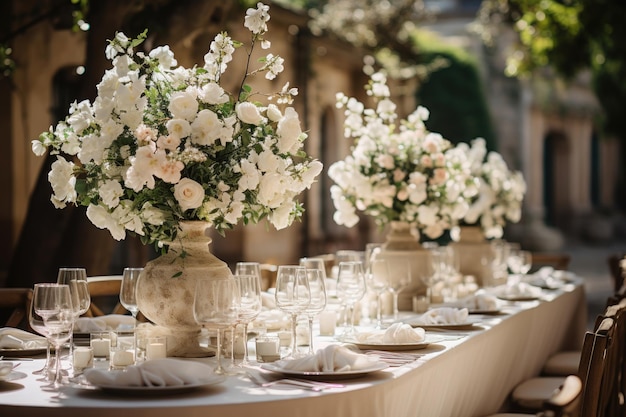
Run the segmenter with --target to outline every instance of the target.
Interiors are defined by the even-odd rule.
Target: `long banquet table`
[[[392,367],[355,379],[340,381],[345,387],[317,392],[285,387],[262,388],[255,385],[243,375],[229,376],[223,383],[176,395],[162,395],[157,392],[150,396],[113,395],[109,393],[72,387],[53,392],[42,390],[43,384],[31,372],[43,366],[43,359],[22,362],[17,370],[25,374],[24,378],[10,382],[0,382],[0,416],[59,417],[87,416],[91,417],[132,416],[136,417],[207,416],[301,417],[335,416],[350,417],[412,416],[433,417],[479,417],[498,411],[505,404],[508,394],[517,383],[540,372],[541,367],[550,354],[560,349],[579,348],[586,327],[586,306],[584,288],[581,281],[558,290],[544,291],[541,301],[507,303],[500,315],[476,315],[480,322],[470,330],[440,331],[446,339],[417,352],[425,354],[414,362],[398,367]],[[315,342],[320,346],[333,340],[320,336]],[[213,363],[214,358],[205,358],[197,360]]]

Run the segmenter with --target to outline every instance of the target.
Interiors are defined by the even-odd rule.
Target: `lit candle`
[[[111,345],[111,341],[108,339],[93,339],[90,343],[91,349],[92,347],[94,357],[99,358],[108,358],[110,350]]]
[[[148,360],[164,358],[167,356],[165,343],[161,342],[155,342],[149,342],[146,346],[146,359]]]

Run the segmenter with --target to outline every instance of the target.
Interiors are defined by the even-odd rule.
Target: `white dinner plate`
[[[93,384],[78,386],[80,388],[92,388],[94,387],[105,392],[120,395],[170,395],[182,393],[222,383],[225,379],[225,375],[210,375],[198,381],[197,383],[191,384],[172,386],[126,386],[97,384]]]
[[[0,376],[0,382],[9,382],[19,380],[27,377],[26,373],[13,370],[8,374],[4,376]]]
[[[404,322],[414,327],[419,327],[425,329],[437,329],[460,330],[468,330],[473,328],[478,323],[473,321],[463,322],[465,323],[443,324],[427,324],[421,323],[416,320],[410,320]]]
[[[472,314],[476,315],[480,314],[481,315],[498,315],[502,312],[500,308],[495,308],[497,309],[473,309],[475,310],[470,309],[468,310],[468,314]]]
[[[389,367],[388,364],[381,362],[373,362],[370,366],[363,368],[353,370],[333,372],[335,371],[324,372],[302,371],[286,369],[276,364],[270,363],[261,364],[261,368],[270,371],[280,373],[285,375],[307,379],[330,380],[334,380],[358,378],[367,374],[385,369]]]
[[[352,344],[363,350],[378,350],[393,351],[416,350],[423,349],[427,347],[431,344],[445,340],[443,337],[426,335],[424,342],[414,343],[392,343],[394,344],[381,343],[361,342],[354,340],[345,340],[344,342]]]
[[[532,301],[538,300],[540,296],[532,295],[499,295],[498,298],[502,300],[513,302]]]

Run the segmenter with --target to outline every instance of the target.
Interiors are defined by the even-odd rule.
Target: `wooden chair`
[[[266,290],[275,286],[276,280],[276,276],[278,268],[277,265],[272,264],[268,263],[260,263],[261,279],[261,287],[262,291],[266,291]]]
[[[532,253],[532,270],[535,271],[545,266],[550,266],[557,270],[567,270],[569,267],[570,259],[570,255],[563,253],[534,252]]]
[[[88,286],[91,298],[91,304],[84,316],[89,317],[95,317],[110,314],[126,314],[127,310],[123,307],[119,301],[119,297],[122,279],[122,275],[118,276],[106,276],[88,277]]]
[[[10,327],[19,328],[23,330],[30,330],[30,327],[28,323],[28,315],[33,295],[33,290],[29,288],[0,288],[0,317],[5,327]]]
[[[622,253],[610,255],[607,259],[608,266],[613,283],[614,291],[618,293],[624,285],[624,280],[626,272],[626,255]]]

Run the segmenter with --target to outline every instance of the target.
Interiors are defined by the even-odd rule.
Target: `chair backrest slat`
[[[30,327],[28,323],[28,314],[32,300],[33,290],[29,288],[0,288],[0,316],[6,327],[11,327],[20,328],[24,330],[30,330]]]

